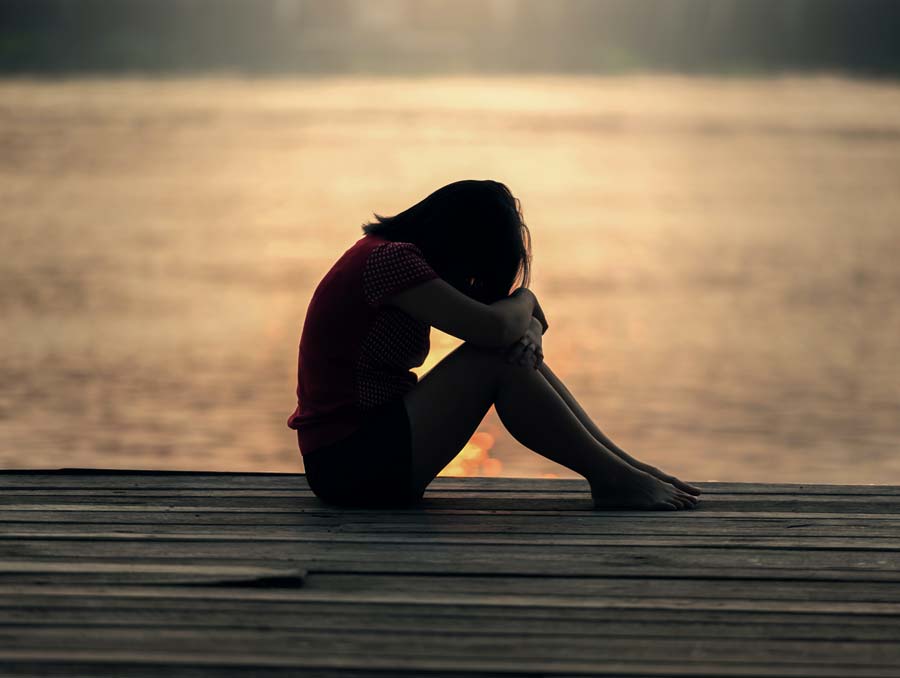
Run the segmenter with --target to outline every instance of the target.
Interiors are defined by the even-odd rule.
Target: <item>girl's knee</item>
[[[461,346],[475,361],[477,369],[493,371],[502,377],[512,377],[521,376],[533,371],[532,367],[511,363],[507,360],[508,348],[504,347],[499,348],[479,346],[466,342]]]
[[[504,364],[505,353],[506,349],[502,348],[479,346],[466,341],[461,346],[459,350],[464,352],[471,357],[474,361],[488,365],[491,364]]]

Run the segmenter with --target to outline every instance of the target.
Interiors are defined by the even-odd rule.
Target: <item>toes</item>
[[[692,495],[698,495],[702,493],[700,489],[673,476],[666,476],[664,479],[681,491],[688,493]]]
[[[681,508],[690,509],[694,507],[698,501],[696,498],[688,494],[680,492],[676,494],[675,500],[680,504]]]
[[[683,494],[678,497],[683,500],[686,504],[692,505],[696,503],[696,499],[692,496],[687,494]]]
[[[655,504],[653,508],[665,510],[675,510],[690,509],[694,507],[698,501],[695,497],[684,492],[676,490],[668,497]]]
[[[689,484],[682,481],[677,481],[677,487],[681,490],[692,495],[697,495],[701,494],[701,490]]]
[[[669,492],[665,500],[666,501],[672,502],[679,506],[680,506],[683,501],[683,493],[677,490],[672,490],[674,491]]]

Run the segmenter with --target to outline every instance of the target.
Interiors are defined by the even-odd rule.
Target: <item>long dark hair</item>
[[[363,224],[363,233],[376,234],[389,240],[409,242],[419,247],[428,262],[442,278],[462,292],[484,303],[491,303],[507,296],[515,283],[526,286],[530,283],[531,249],[530,233],[523,219],[520,202],[503,183],[490,180],[460,180],[438,189],[419,202],[394,216],[375,215],[376,220]]]

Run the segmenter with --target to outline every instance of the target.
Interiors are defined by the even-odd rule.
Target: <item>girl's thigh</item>
[[[410,423],[413,485],[415,491],[421,492],[461,449],[471,437],[494,401],[502,369],[507,369],[502,350],[481,348],[465,343],[453,351],[426,374],[404,397]]]

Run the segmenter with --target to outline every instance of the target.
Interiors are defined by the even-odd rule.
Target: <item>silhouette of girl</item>
[[[673,509],[693,507],[700,490],[628,455],[602,433],[543,359],[542,336],[548,325],[543,309],[528,286],[531,255],[530,233],[522,218],[520,204],[504,184],[489,180],[463,180],[446,185],[401,213],[363,225],[364,235],[339,258],[317,287],[308,308],[299,347],[297,407],[287,424],[296,430],[309,484],[316,496],[327,503],[357,506],[407,505],[420,499],[429,483],[454,458],[475,431],[492,404],[511,434],[523,445],[587,478],[596,508]],[[418,381],[410,369],[421,365],[429,352],[429,331],[431,326],[465,341]]]

